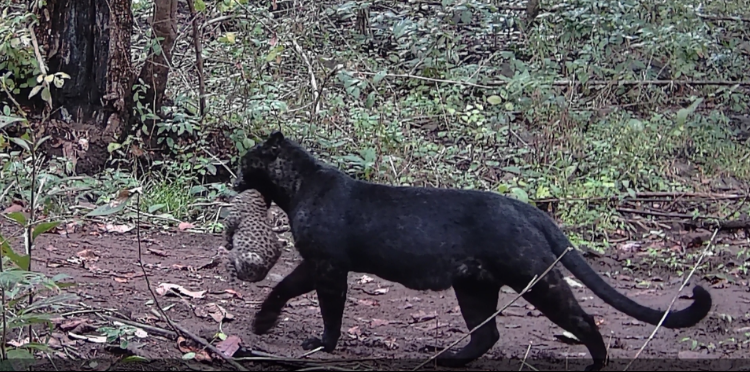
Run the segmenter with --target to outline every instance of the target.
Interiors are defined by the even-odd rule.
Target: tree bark
[[[64,156],[73,162],[76,173],[93,174],[103,170],[109,157],[108,144],[121,139],[132,108],[132,95],[131,91],[133,76],[131,64],[130,39],[133,23],[130,0],[47,0],[47,4],[39,13],[40,24],[36,28],[35,33],[45,52],[49,73],[64,72],[71,76],[61,89],[52,89],[53,114],[43,131],[52,136],[45,149],[49,155]]]
[[[157,114],[162,105],[168,80],[168,76],[172,60],[171,53],[177,33],[177,21],[176,17],[178,5],[177,0],[155,0],[154,7],[154,13],[151,25],[153,30],[154,42],[160,46],[155,53],[152,50],[141,71],[139,77],[143,82],[149,86],[144,96],[143,105],[151,107]]]

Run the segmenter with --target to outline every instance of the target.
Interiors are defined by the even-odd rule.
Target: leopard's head
[[[319,166],[315,158],[295,143],[287,138],[279,131],[274,131],[266,140],[254,146],[242,156],[234,186],[235,191],[240,193],[248,189],[255,189],[261,192],[265,198],[269,198],[278,204],[283,210],[297,191],[304,175]]]

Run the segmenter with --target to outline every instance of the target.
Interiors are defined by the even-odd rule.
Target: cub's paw
[[[317,337],[312,337],[305,340],[302,344],[302,346],[303,350],[307,351],[315,349],[324,345],[321,339]]]
[[[469,359],[463,358],[458,357],[456,353],[446,352],[436,358],[436,362],[438,366],[442,367],[453,368],[459,368],[465,366],[473,360]]]
[[[273,328],[278,324],[279,320],[280,313],[268,311],[262,311],[262,310],[257,313],[253,323],[253,332],[257,335],[261,335],[266,334],[269,330]]]

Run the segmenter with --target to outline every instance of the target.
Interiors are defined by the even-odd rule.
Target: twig
[[[526,362],[528,356],[530,352],[532,346],[532,342],[529,342],[529,345],[520,366],[519,371],[521,371],[522,370],[524,366],[528,366],[531,369],[536,371],[536,369],[534,368]]]
[[[4,91],[7,95],[8,97],[14,104],[19,113],[25,118],[27,117],[27,113],[23,110],[21,106],[8,89],[6,85],[3,80],[0,80],[0,84],[1,84]]]
[[[158,327],[145,324],[107,315],[102,315],[107,319],[114,322],[120,322],[124,324],[143,329],[152,333],[161,335],[168,338],[172,340],[177,340],[179,335],[172,331]]]
[[[198,22],[194,4],[194,0],[187,0],[192,20],[193,38],[196,56],[196,61],[198,73],[199,87],[199,101],[201,117],[205,115],[206,104],[205,95],[205,81],[203,67],[202,47],[200,34],[201,28],[198,27]]]
[[[313,115],[317,115],[319,112],[319,98],[320,92],[319,92],[315,75],[314,70],[307,56],[302,48],[295,39],[292,39],[295,49],[300,56],[308,67],[308,72],[310,76],[312,91],[313,89],[313,101],[316,102],[313,108]]]
[[[539,276],[535,276],[525,288],[514,298],[510,302],[494,313],[484,321],[475,327],[466,334],[454,342],[444,349],[434,355],[413,369],[411,371],[415,371],[432,361],[459,343],[466,338],[470,336],[477,330],[493,319],[499,314],[519,299],[526,293],[539,281],[550,272],[561,259],[569,252],[573,250],[573,247],[569,247]]]
[[[671,309],[679,295],[693,275],[696,270],[700,265],[702,261],[712,247],[713,246],[713,242],[720,228],[716,228],[706,247],[701,254],[697,262],[684,281],[672,300],[658,324],[631,361],[628,364],[623,371],[627,371],[632,364],[639,356],[653,338],[669,314]]]

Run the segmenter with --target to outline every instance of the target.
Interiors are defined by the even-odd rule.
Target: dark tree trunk
[[[47,4],[39,14],[41,24],[37,26],[35,32],[42,45],[50,73],[64,72],[71,76],[61,89],[52,89],[53,114],[44,131],[54,139],[47,142],[47,152],[51,155],[65,156],[75,163],[76,173],[92,174],[103,170],[109,157],[108,144],[120,140],[128,122],[132,105],[131,91],[133,76],[131,65],[130,40],[133,22],[130,0],[47,0]]]
[[[172,60],[171,56],[171,52],[177,33],[177,21],[176,19],[178,4],[177,0],[155,0],[153,20],[151,25],[155,42],[160,44],[160,52],[150,54],[145,63],[140,73],[139,78],[150,87],[146,92],[142,102],[144,106],[150,106],[156,113],[161,108],[165,95],[169,72]]]

